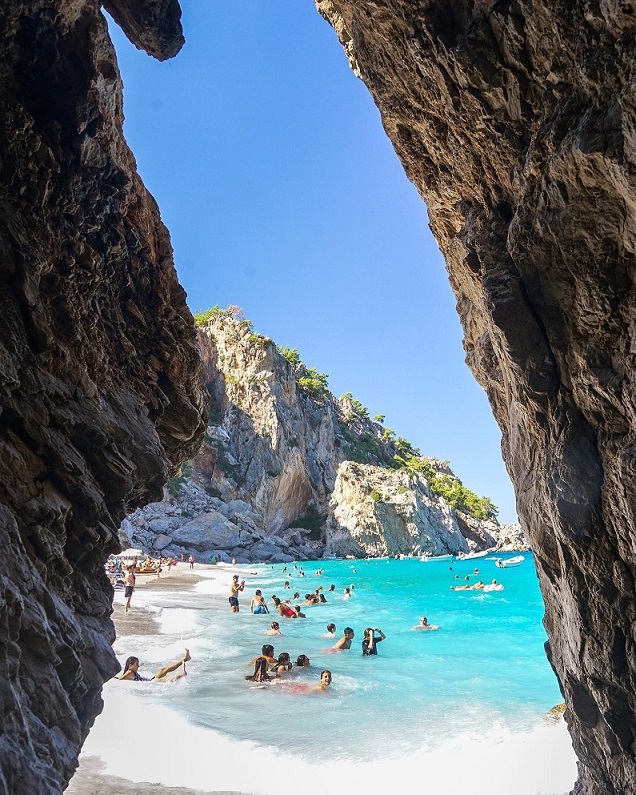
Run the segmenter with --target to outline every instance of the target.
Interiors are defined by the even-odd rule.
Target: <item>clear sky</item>
[[[386,414],[385,424],[426,454],[447,460],[466,486],[500,506],[500,522],[517,521],[512,487],[501,458],[500,434],[485,397],[464,362],[460,326],[441,255],[429,230],[425,205],[405,176],[365,86],[353,74],[334,32],[318,14],[312,0],[182,0],[185,46],[177,57],[162,64],[134,48],[115,25],[111,25],[124,85],[125,131],[144,181],[157,200],[172,237],[177,270],[192,310],[239,304],[256,330],[283,345],[297,347],[304,363],[329,374],[330,389],[337,395],[350,391],[374,414]]]

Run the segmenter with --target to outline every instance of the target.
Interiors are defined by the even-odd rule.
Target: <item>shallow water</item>
[[[404,777],[425,775],[436,793],[552,793],[567,793],[577,773],[565,725],[545,725],[544,714],[563,699],[544,653],[543,607],[531,554],[519,567],[500,571],[489,558],[463,562],[422,562],[418,559],[303,562],[306,577],[300,577],[293,564],[238,566],[237,571],[247,580],[240,614],[230,614],[227,598],[231,569],[210,569],[194,592],[136,593],[137,603],[147,600],[158,611],[163,633],[157,636],[129,636],[117,641],[115,650],[122,660],[131,653],[140,657],[145,674],[190,648],[193,657],[187,679],[171,685],[109,683],[105,690],[106,709],[86,743],[85,753],[102,756],[110,772],[127,778],[209,789],[229,788],[268,795],[288,790],[289,777],[301,777],[303,793],[349,791],[362,778],[365,792],[385,792]],[[331,669],[334,683],[327,693],[309,693],[287,682],[258,687],[244,678],[251,670],[248,662],[268,642],[295,658],[302,652],[311,658],[311,667],[288,676],[292,683],[316,683],[323,668]],[[249,613],[249,600],[257,587],[267,598],[311,591],[321,584],[329,603],[302,609],[308,618],[291,620]],[[144,719],[132,749],[113,736],[112,722],[127,714],[138,714]],[[498,592],[453,592],[456,575],[486,582],[496,578],[506,589]],[[328,621],[337,624],[337,638],[348,625],[357,633],[350,651],[332,652],[333,641],[323,637]],[[386,635],[375,657],[362,657],[360,644],[365,626],[379,627]],[[441,629],[425,632],[412,630],[423,614]],[[280,622],[283,636],[270,638],[264,634],[272,619]],[[354,583],[352,598],[344,599],[343,588]],[[336,585],[335,595],[326,592],[331,582]],[[291,590],[283,590],[284,579],[290,580]]]

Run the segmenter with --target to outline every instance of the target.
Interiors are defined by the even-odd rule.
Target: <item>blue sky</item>
[[[516,521],[513,489],[501,459],[500,434],[485,397],[464,363],[461,330],[442,257],[428,228],[427,209],[407,179],[382,127],[379,115],[364,85],[354,76],[332,29],[319,17],[312,0],[256,0],[200,2],[182,2],[186,45],[176,58],[161,64],[134,48],[115,25],[110,25],[124,83],[125,132],[145,183],[156,198],[172,237],[176,266],[192,310],[234,304],[241,306],[257,331],[298,350],[307,365],[329,374],[330,389],[337,395],[351,391],[373,414],[386,414],[386,424],[427,454],[447,460],[466,486],[500,506],[500,522]]]

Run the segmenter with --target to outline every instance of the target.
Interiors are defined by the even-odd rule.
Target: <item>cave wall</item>
[[[546,610],[549,656],[567,701],[566,717],[580,763],[577,791],[589,795],[615,795],[636,791],[635,610],[634,592],[636,431],[634,274],[636,237],[636,4],[631,0],[568,2],[561,0],[445,0],[316,0],[317,9],[333,25],[353,68],[369,88],[407,174],[428,204],[430,225],[444,255],[463,328],[467,362],[486,391],[502,433],[503,454],[516,491],[519,516],[534,549]]]
[[[100,4],[88,0],[4,2],[0,19],[0,549],[4,560],[0,575],[0,792],[13,795],[61,792],[75,768],[78,750],[101,706],[101,685],[118,667],[110,646],[115,634],[110,619],[112,592],[102,566],[107,554],[118,549],[117,528],[123,517],[137,506],[161,497],[162,486],[179,463],[196,451],[204,430],[204,391],[194,326],[173,267],[170,241],[155,204],[138,177],[134,160],[123,139],[121,82]],[[175,53],[182,41],[177,2],[110,2],[110,6],[131,39],[161,59]]]

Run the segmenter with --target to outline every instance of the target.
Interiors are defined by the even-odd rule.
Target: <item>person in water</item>
[[[264,598],[261,591],[261,590],[256,589],[254,597],[251,598],[250,609],[253,614],[260,614],[269,613],[269,611]]]
[[[353,629],[349,627],[344,628],[344,634],[342,638],[337,641],[332,648],[338,650],[351,648],[351,644],[355,634]]]
[[[281,617],[296,618],[296,612],[286,604],[282,603],[281,600],[274,596],[274,604],[277,611]]]
[[[364,656],[377,655],[377,644],[385,639],[384,633],[379,628],[366,628],[364,631],[364,638],[362,642],[362,653]],[[379,637],[376,636],[375,632],[379,633]]]
[[[268,662],[267,658],[263,656],[260,656],[254,659],[254,673],[245,677],[246,680],[257,682],[267,682],[273,678],[268,675]]]
[[[279,623],[275,621],[274,620],[271,624],[271,625],[269,630],[266,630],[265,634],[274,636],[277,635],[282,635]]]
[[[327,631],[323,636],[323,637],[330,638],[335,638],[336,626],[334,623],[328,623],[326,627]]]
[[[260,655],[253,659],[250,664],[255,664],[257,659],[260,657],[264,657],[267,661],[269,665],[275,665],[277,662],[277,658],[274,657],[274,647],[270,644],[264,644],[262,647],[262,651]]]
[[[304,654],[300,654],[297,659],[296,664],[297,667],[305,668],[310,666],[310,660],[308,656]]]
[[[279,676],[292,670],[293,666],[288,652],[281,652],[275,663],[270,666],[270,672],[272,672]]]
[[[239,576],[234,574],[230,585],[229,596],[229,603],[231,607],[231,613],[239,613],[239,606],[238,593],[244,590],[245,582],[243,579],[239,584]]]
[[[318,691],[326,691],[331,684],[332,680],[332,676],[331,671],[327,670],[323,670],[321,673],[320,680],[319,684],[315,685],[311,690]]]
[[[426,617],[421,617],[418,625],[412,627],[413,630],[438,630],[440,626],[429,624]]]
[[[125,603],[125,612],[129,612],[131,600],[134,591],[136,580],[134,564],[127,567],[124,579],[125,595],[126,602]]]
[[[296,605],[294,609],[295,611],[296,617],[301,618],[306,618],[306,615],[303,613],[301,611],[300,605]]]
[[[127,658],[122,675],[117,678],[121,681],[131,681],[140,682],[155,681],[164,683],[175,681],[187,675],[186,666],[186,662],[191,661],[191,656],[187,648],[184,657],[177,661],[161,668],[149,679],[142,677],[138,672],[140,662],[138,657],[132,656]],[[183,670],[173,676],[168,675],[175,672],[183,666]]]

